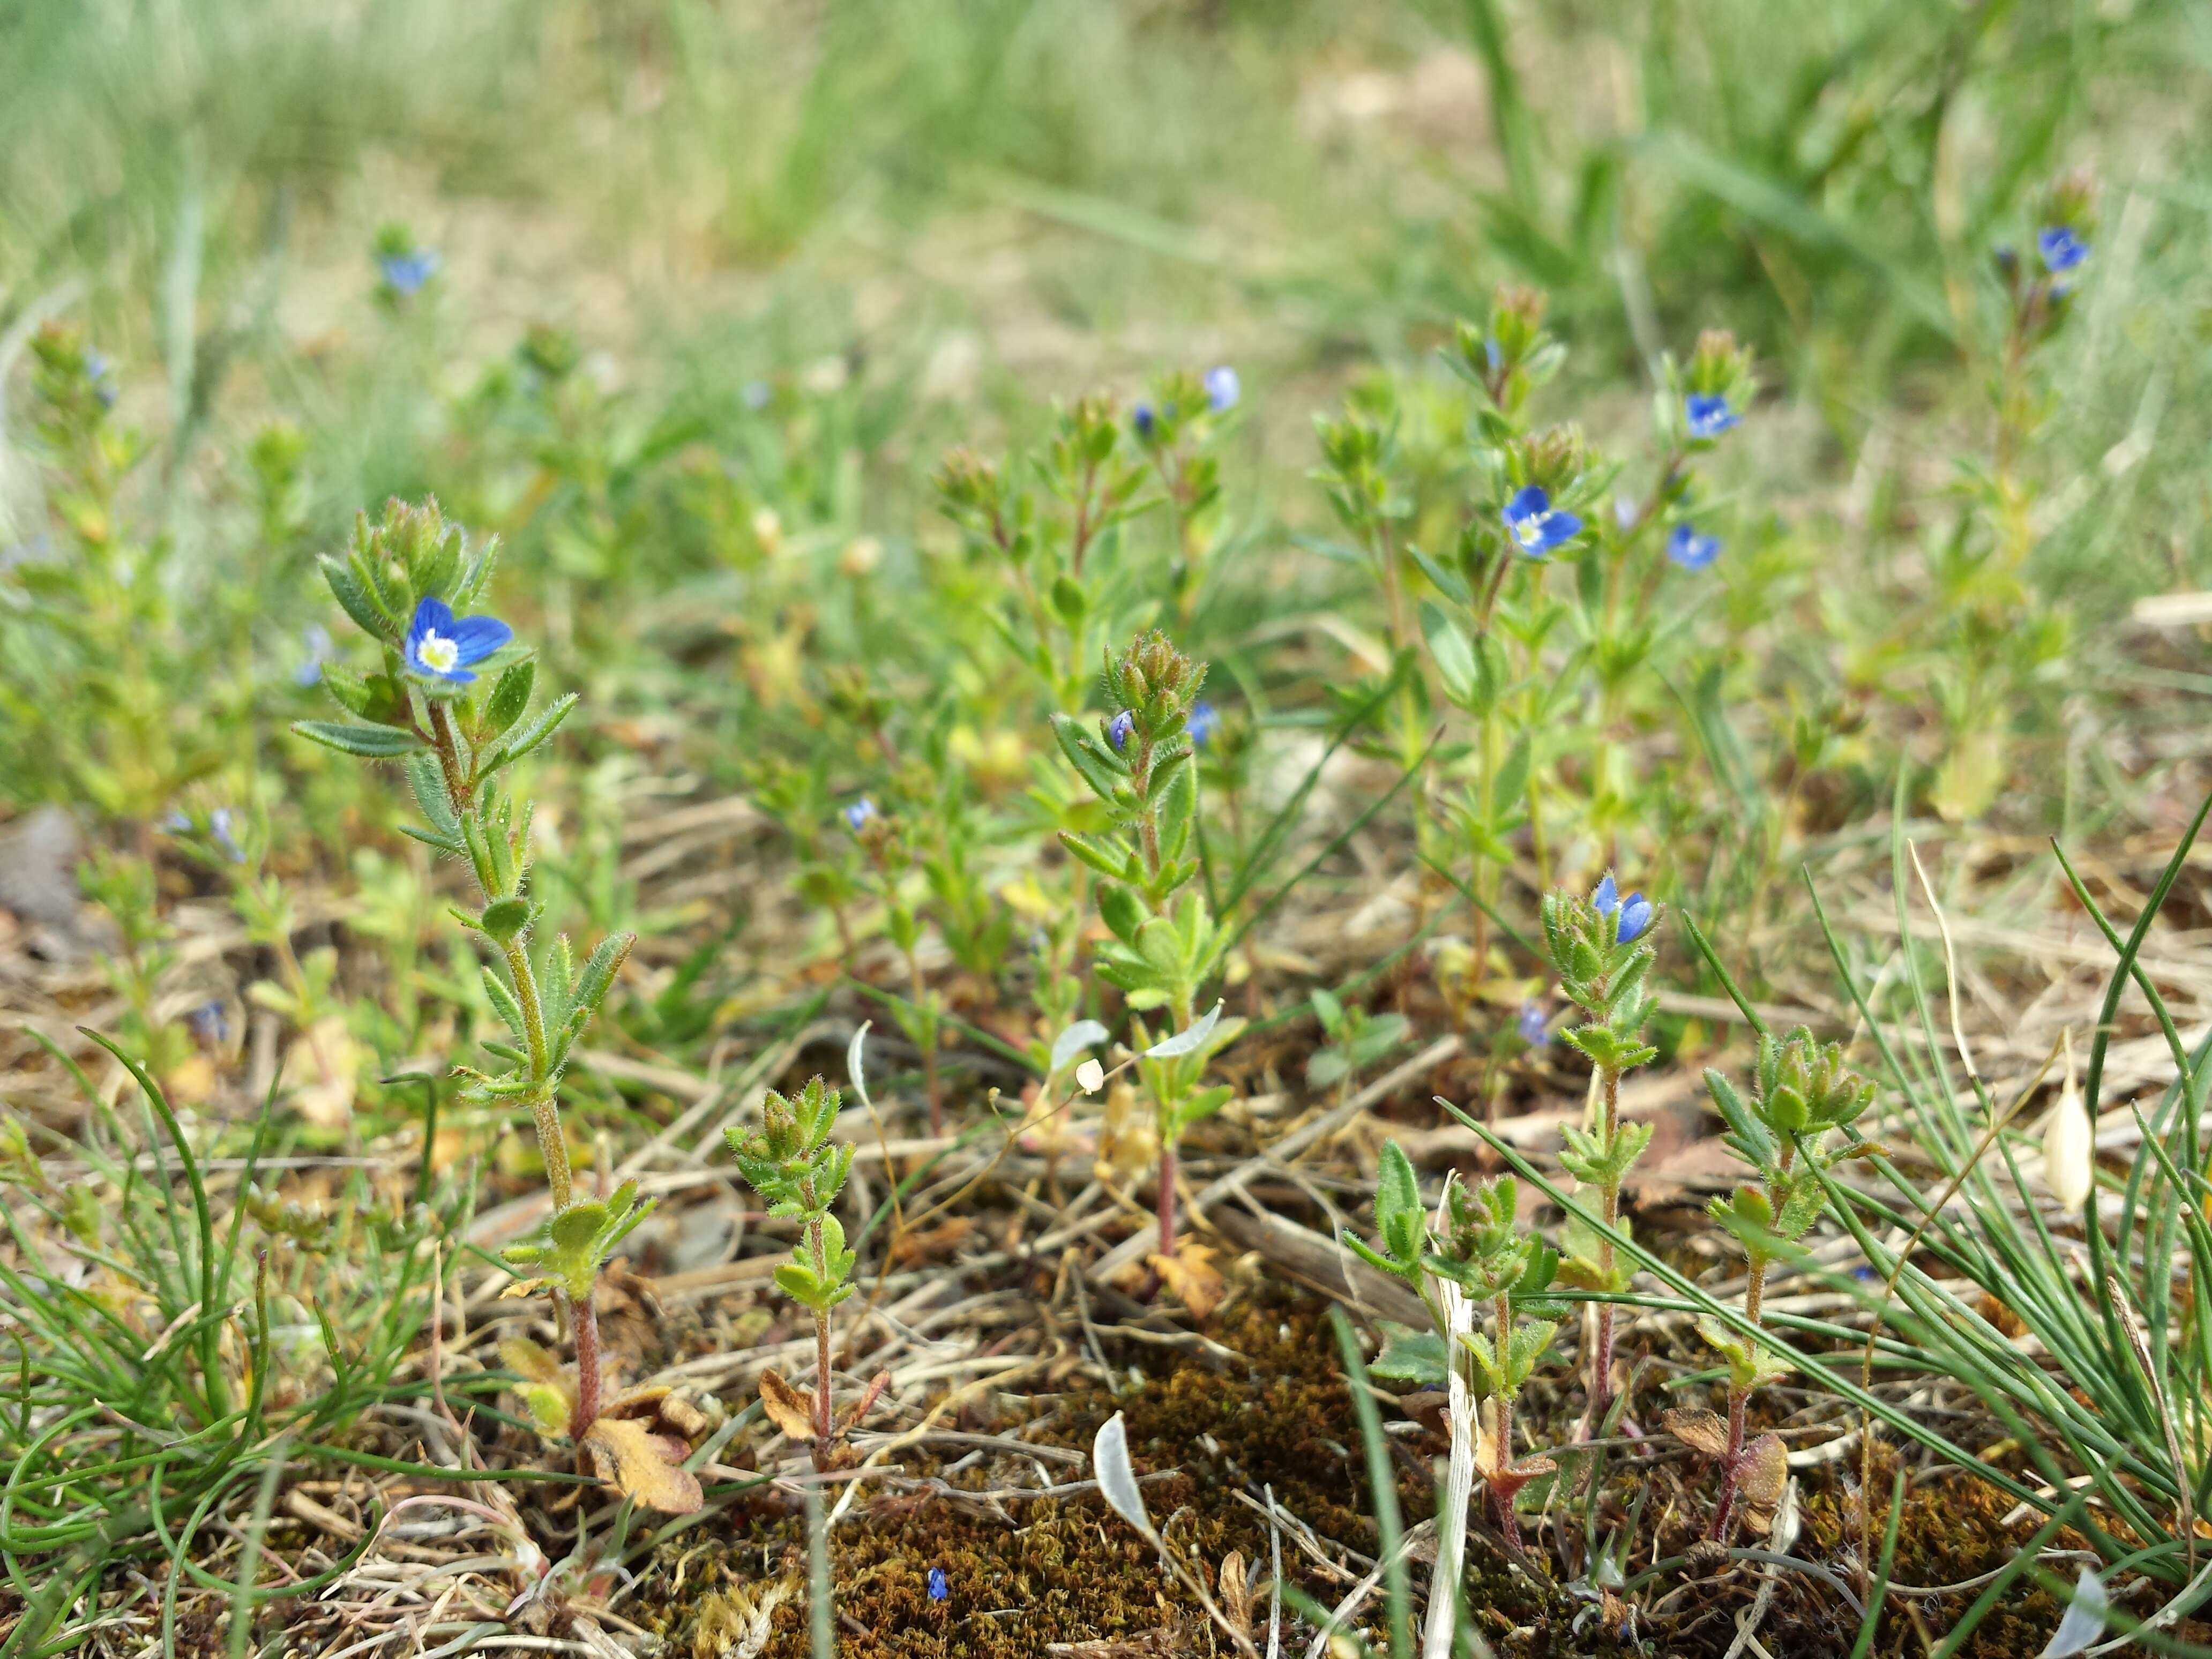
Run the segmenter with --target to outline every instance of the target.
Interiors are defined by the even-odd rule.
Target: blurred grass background
[[[180,538],[224,477],[177,464],[228,453],[272,415],[312,433],[315,525],[327,534],[361,502],[436,480],[420,386],[448,391],[538,321],[571,328],[611,380],[676,416],[725,406],[747,380],[840,358],[858,374],[848,507],[863,523],[911,529],[915,482],[945,441],[993,434],[1041,403],[1166,362],[1236,360],[1257,392],[1261,494],[1286,503],[1311,456],[1306,417],[1362,366],[1415,360],[1499,280],[1547,287],[1592,420],[1634,418],[1642,364],[1711,325],[1755,340],[1797,419],[1768,423],[1765,469],[1834,510],[1837,537],[1880,561],[1915,525],[1890,504],[1937,491],[1996,325],[1989,247],[2029,236],[2028,198],[2057,168],[2086,165],[2103,181],[2106,224],[2087,325],[2072,334],[2051,465],[2076,480],[2046,503],[2037,575],[2098,611],[2144,589],[2206,580],[2212,327],[2212,5],[2200,0],[1960,4],[1924,0],[1346,3],[1343,0],[830,0],[788,6],[700,0],[374,0],[317,7],[289,0],[15,0],[0,9],[0,332],[70,304],[118,360],[161,371]],[[399,341],[376,314],[370,242],[395,222],[444,256],[434,323]]]

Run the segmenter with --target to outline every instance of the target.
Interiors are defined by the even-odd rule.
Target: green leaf
[[[1449,697],[1462,708],[1473,708],[1476,705],[1479,686],[1473,646],[1464,630],[1433,602],[1424,602],[1420,610],[1420,622]]]
[[[358,757],[377,759],[392,758],[417,751],[423,746],[411,732],[389,726],[366,726],[321,721],[295,721],[291,728],[295,734],[338,751]]]
[[[532,906],[521,898],[506,898],[485,906],[477,923],[482,931],[503,945],[512,943],[528,925],[532,915]]]
[[[500,677],[485,707],[482,727],[488,738],[501,736],[515,725],[526,710],[534,686],[535,659],[526,657],[509,665]]]
[[[1110,881],[1101,885],[1097,894],[1097,906],[1102,917],[1118,939],[1133,946],[1137,934],[1147,917],[1140,900],[1127,888]]]
[[[333,596],[354,622],[373,637],[381,640],[392,638],[397,631],[397,622],[385,617],[369,591],[345,562],[329,555],[319,556],[317,562]]]
[[[578,703],[577,695],[570,692],[553,702],[515,737],[502,744],[483,769],[487,774],[522,758],[549,738]]]
[[[1443,1339],[1433,1331],[1421,1332],[1385,1324],[1385,1347],[1368,1368],[1373,1376],[1440,1389],[1449,1381]]]
[[[1414,1170],[1407,1156],[1395,1140],[1384,1142],[1380,1156],[1375,1212],[1378,1232],[1392,1255],[1405,1263],[1419,1260],[1425,1218]]]
[[[1114,800],[1117,788],[1127,781],[1127,770],[1079,721],[1064,714],[1055,714],[1051,717],[1054,733],[1064,755],[1100,799]]]
[[[1069,853],[1101,874],[1117,879],[1127,879],[1132,874],[1132,860],[1109,844],[1092,836],[1074,831],[1060,830],[1058,837]]]

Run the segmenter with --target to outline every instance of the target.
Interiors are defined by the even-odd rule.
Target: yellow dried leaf
[[[774,1370],[763,1370],[759,1382],[759,1395],[767,1415],[784,1434],[794,1441],[811,1443],[815,1432],[811,1401]]]
[[[1691,1449],[1705,1455],[1717,1459],[1727,1455],[1729,1435],[1725,1421],[1714,1412],[1704,1408],[1685,1407],[1666,1410],[1662,1420],[1668,1431]]]
[[[1195,1318],[1204,1320],[1219,1305],[1226,1291],[1223,1275],[1211,1265],[1215,1252],[1210,1246],[1188,1240],[1179,1245],[1174,1257],[1154,1254],[1147,1258],[1148,1263]]]
[[[526,1338],[509,1338],[498,1344],[499,1356],[506,1367],[525,1381],[569,1386],[565,1369],[553,1354],[540,1345]]]
[[[670,1456],[670,1443],[635,1419],[599,1418],[586,1431],[585,1439],[602,1478],[610,1479],[625,1495],[649,1507],[678,1515],[696,1511],[703,1505],[703,1495],[696,1477]]]

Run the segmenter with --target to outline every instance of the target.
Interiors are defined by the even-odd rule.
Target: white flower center
[[[458,664],[458,643],[431,630],[425,633],[417,648],[417,655],[425,667],[441,674],[450,672]]]
[[[1541,544],[1545,532],[1545,526],[1552,515],[1548,511],[1524,515],[1514,526],[1515,539],[1524,548],[1533,549]]]

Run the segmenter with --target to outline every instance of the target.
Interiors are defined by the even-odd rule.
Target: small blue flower
[[[1616,940],[1621,944],[1632,943],[1649,928],[1656,915],[1655,907],[1638,892],[1632,892],[1624,899],[1620,896],[1614,877],[1609,871],[1598,884],[1592,896],[1593,907],[1602,915],[1616,916]]]
[[[83,368],[102,407],[112,408],[116,402],[117,393],[112,380],[111,365],[103,354],[96,349],[88,349],[83,356]]]
[[[1494,375],[1503,365],[1503,353],[1496,337],[1486,337],[1484,342],[1485,356],[1489,371]]]
[[[1225,414],[1237,404],[1241,395],[1241,383],[1237,370],[1230,365],[1219,365],[1207,371],[1202,380],[1212,411],[1216,414]]]
[[[209,834],[233,863],[244,863],[246,856],[234,835],[232,813],[228,807],[218,807],[211,813],[209,824]]]
[[[848,829],[857,835],[878,815],[878,810],[870,797],[862,796],[842,809],[842,815]]]
[[[477,678],[471,667],[510,642],[514,631],[504,623],[490,617],[457,617],[444,600],[427,596],[417,604],[405,641],[404,655],[408,671],[424,678],[467,684]]]
[[[948,1576],[943,1567],[933,1567],[928,1570],[927,1581],[928,1595],[933,1601],[944,1601],[949,1598],[950,1590]]]
[[[170,835],[181,835],[189,833],[192,828],[191,819],[181,811],[173,811],[162,819],[161,827]]]
[[[2092,252],[2092,245],[2080,238],[2069,225],[2056,225],[2039,229],[2037,238],[2038,252],[2046,269],[2055,276],[2073,271],[2087,260]]]
[[[442,259],[434,249],[417,248],[405,253],[389,253],[380,257],[377,265],[386,284],[396,294],[409,298],[419,292],[439,270]]]
[[[1523,1005],[1516,1020],[1516,1030],[1522,1041],[1532,1048],[1544,1047],[1549,1043],[1548,1017],[1541,1004],[1531,1001]]]
[[[220,1048],[228,1044],[230,1028],[226,1005],[218,1000],[207,1002],[190,1011],[185,1017],[187,1025],[193,1036],[203,1046],[211,1048]]]
[[[1672,562],[1687,571],[1701,571],[1712,564],[1723,550],[1723,542],[1717,537],[1698,532],[1689,522],[1677,524],[1670,534],[1667,544],[1667,555]]]
[[[743,400],[748,408],[757,410],[766,408],[771,399],[771,388],[765,380],[755,379],[746,382],[742,390]]]
[[[1692,392],[1685,398],[1685,411],[1690,436],[1700,440],[1715,439],[1740,423],[1741,417],[1725,397],[1717,394]]]
[[[1155,412],[1149,403],[1138,403],[1133,412],[1133,427],[1140,438],[1149,439],[1154,433],[1157,422]]]
[[[328,630],[320,624],[311,624],[303,630],[302,637],[306,655],[295,672],[295,684],[302,688],[311,687],[321,681],[323,665],[333,655],[334,645]]]
[[[1194,704],[1188,717],[1186,729],[1194,745],[1199,748],[1206,747],[1218,729],[1220,722],[1218,712],[1209,701],[1202,699]]]
[[[1108,727],[1108,736],[1116,751],[1124,750],[1133,728],[1133,713],[1124,709],[1114,716]]]
[[[1583,520],[1572,513],[1552,507],[1547,492],[1540,486],[1531,484],[1519,490],[1502,510],[1501,518],[1515,546],[1532,558],[1543,559],[1581,532]]]

